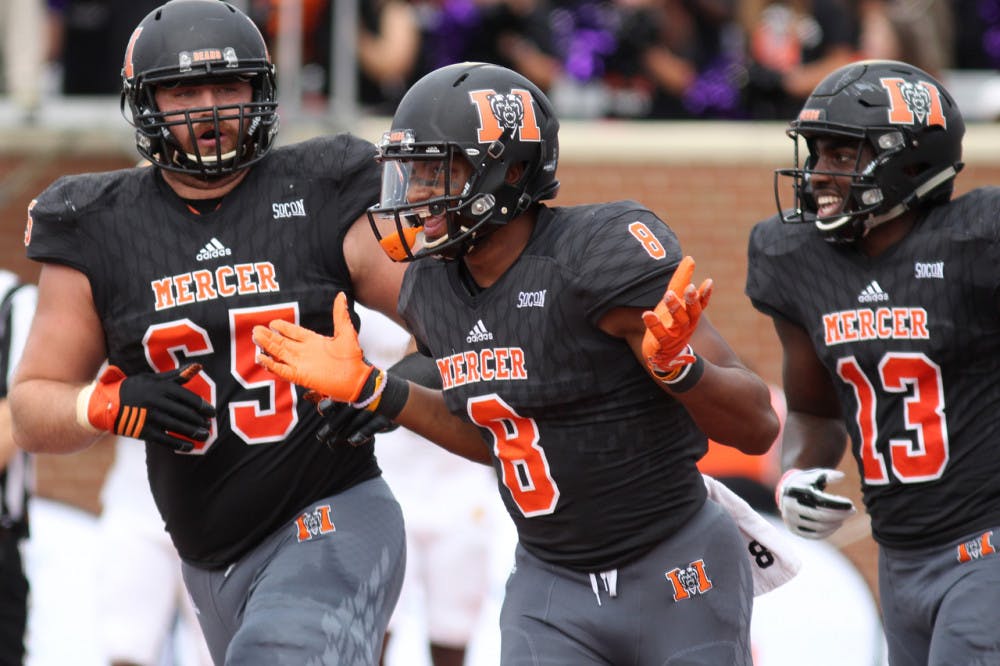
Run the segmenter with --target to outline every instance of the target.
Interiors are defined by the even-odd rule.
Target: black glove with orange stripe
[[[183,386],[201,370],[200,364],[188,364],[172,371],[128,376],[117,366],[109,366],[96,381],[82,389],[77,399],[77,419],[80,424],[96,431],[105,431],[163,445],[180,452],[190,452],[194,447],[194,441],[206,441],[210,432],[210,419],[216,415],[216,408],[196,394]]]
[[[307,392],[305,397],[309,399],[311,393],[318,397],[317,408],[324,418],[323,423],[316,432],[316,438],[331,449],[344,444],[354,447],[363,446],[374,442],[375,435],[393,431],[399,426],[386,417],[368,410],[355,408],[348,404],[335,402],[327,398],[320,397],[314,392]]]

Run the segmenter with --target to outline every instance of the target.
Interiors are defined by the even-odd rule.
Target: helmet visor
[[[450,155],[439,155],[402,159],[385,159],[383,163],[382,188],[379,204],[369,209],[369,219],[377,238],[388,255],[396,261],[406,261],[430,254],[450,240],[451,220],[460,202],[453,177],[461,178]]]

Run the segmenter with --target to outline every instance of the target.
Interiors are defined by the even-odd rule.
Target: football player
[[[893,666],[1000,663],[1000,484],[995,442],[1000,420],[1000,190],[986,187],[952,199],[955,177],[962,167],[963,119],[950,93],[926,72],[900,61],[863,61],[835,70],[819,84],[787,131],[797,144],[795,168],[777,170],[778,215],[755,226],[750,239],[747,293],[757,309],[771,316],[783,349],[788,414],[782,443],[785,473],[776,491],[783,518],[791,530],[807,538],[823,538],[834,532],[856,510],[850,500],[824,489],[843,474],[836,470],[849,435],[874,536],[880,547],[878,581],[890,660]],[[782,204],[782,194],[795,197],[790,207]]]
[[[64,177],[49,186],[31,207],[26,238],[28,256],[42,263],[38,309],[11,396],[16,442],[29,451],[68,453],[88,447],[104,430],[146,441],[149,478],[156,504],[183,562],[183,573],[215,664],[317,664],[335,653],[342,663],[374,664],[404,575],[405,545],[401,509],[381,477],[371,446],[326,448],[314,440],[323,418],[295,387],[255,365],[252,326],[279,318],[330,332],[329,310],[337,290],[395,319],[402,267],[388,260],[372,238],[364,210],[379,199],[380,173],[373,144],[343,134],[275,149],[278,124],[274,69],[259,30],[245,14],[222,0],[172,0],[147,15],[135,29],[124,57],[122,109],[135,128],[137,149],[152,167]],[[92,382],[105,358],[110,366]]]
[[[281,320],[255,329],[254,339],[267,353],[259,361],[283,378],[305,385],[335,400],[376,411],[464,456],[494,465],[504,503],[517,528],[519,542],[500,617],[502,664],[741,664],[751,664],[748,635],[753,591],[750,566],[733,519],[707,495],[695,462],[706,452],[706,436],[758,455],[773,443],[778,426],[765,383],[743,366],[703,314],[713,283],[692,284],[694,260],[683,256],[672,229],[639,202],[622,201],[567,208],[542,205],[557,194],[558,123],[548,99],[534,84],[513,71],[485,63],[462,63],[438,69],[418,81],[404,97],[379,148],[384,171],[381,201],[368,212],[374,231],[392,258],[410,262],[398,307],[421,349],[436,360],[444,391],[424,390],[367,363],[350,326],[343,294],[334,302],[335,336],[327,337]]]

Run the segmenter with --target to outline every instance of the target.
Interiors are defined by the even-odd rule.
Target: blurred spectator
[[[857,8],[860,31],[859,43],[861,54],[864,58],[901,60],[921,68],[940,79],[953,63],[954,24],[951,0],[859,0]]]
[[[553,40],[563,65],[563,75],[552,87],[550,96],[561,116],[575,118],[615,117],[636,119],[737,118],[742,116],[738,68],[744,48],[733,0],[581,0],[561,2],[552,11]]]
[[[636,118],[673,118],[732,117],[739,114],[739,95],[731,75],[742,41],[737,38],[738,27],[735,21],[735,3],[731,0],[617,0],[614,7],[617,14],[616,47],[607,60],[606,81],[613,92],[620,95],[623,90],[631,91],[636,107],[614,109],[612,115]]]
[[[59,58],[62,68],[62,93],[68,95],[119,95],[121,87],[122,56],[135,25],[147,14],[161,4],[163,0],[50,0],[50,7],[54,12],[59,26],[61,47]]]
[[[87,511],[62,501],[36,496],[31,501],[31,534],[25,546],[25,566],[31,587],[27,634],[25,666],[109,666],[100,653],[96,599],[98,585],[95,577],[98,553],[98,535],[95,516]]]
[[[357,29],[358,84],[359,103],[370,112],[391,114],[402,95],[419,75],[418,64],[421,41],[420,28],[413,4],[407,0],[357,0],[360,24]],[[302,0],[302,81],[304,94],[321,97],[329,94],[333,26],[335,5],[327,0]],[[252,0],[248,13],[260,27],[273,56],[279,29],[278,21],[282,0]]]
[[[421,43],[420,31],[416,13],[412,5],[404,0],[362,0],[361,26],[357,39],[358,62],[361,74],[360,100],[361,104],[388,115],[393,113],[397,104],[417,75],[417,66]]]
[[[747,39],[747,78],[745,104],[750,118],[787,120],[796,116],[805,100],[822,78],[835,69],[859,58],[859,29],[856,12],[845,0],[745,0],[742,4],[742,21]]]
[[[1000,69],[1000,0],[952,0],[950,4],[954,19],[954,67],[962,69]]]
[[[517,71],[544,90],[549,90],[563,69],[556,54],[551,23],[551,6],[547,0],[424,0],[419,2],[425,39],[423,73],[445,65],[463,61],[480,61],[494,63]]]
[[[44,0],[3,0],[0,4],[0,61],[0,90],[9,94],[28,120],[32,117],[40,103],[41,85],[47,45],[44,10]]]

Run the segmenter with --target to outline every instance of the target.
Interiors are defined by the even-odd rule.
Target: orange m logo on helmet
[[[537,122],[532,96],[529,91],[521,89],[512,89],[509,94],[499,94],[493,90],[476,90],[469,93],[470,98],[477,110],[479,118],[478,142],[487,143],[500,139],[505,129],[510,128],[518,130],[520,141],[541,141],[541,132]]]
[[[881,78],[880,82],[888,93],[890,100],[888,119],[889,123],[914,125],[918,122],[928,127],[937,125],[947,130],[947,123],[938,87],[926,81],[913,83],[900,78]]]
[[[134,48],[139,36],[143,29],[141,25],[135,29],[130,38],[127,47],[124,60],[124,77],[130,81],[134,75],[133,56]]]

